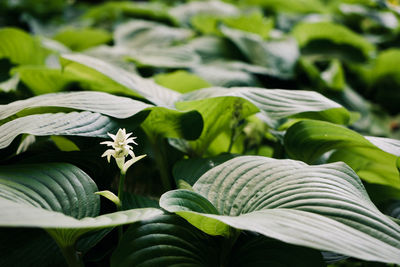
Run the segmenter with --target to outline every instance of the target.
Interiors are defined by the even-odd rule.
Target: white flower
[[[136,145],[138,144],[133,140],[138,137],[134,137],[128,138],[132,133],[126,134],[126,129],[119,129],[116,135],[108,133],[108,134],[114,141],[104,141],[99,144],[104,144],[113,148],[107,150],[103,153],[102,157],[107,157],[107,161],[110,162],[111,156],[115,158],[116,162],[122,173],[126,173],[127,169],[134,163],[147,155],[143,155],[136,157],[132,149],[134,148],[128,144],[132,143]],[[125,157],[129,155],[133,158],[125,162]]]

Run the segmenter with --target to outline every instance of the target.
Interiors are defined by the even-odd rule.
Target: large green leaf
[[[196,66],[200,63],[200,57],[189,46],[183,45],[178,46],[174,46],[168,47],[162,49],[155,47],[144,47],[143,49],[131,50],[123,50],[122,52],[126,54],[127,59],[132,60],[141,66],[148,66],[164,68],[188,68]]]
[[[195,140],[201,135],[204,125],[203,117],[202,116],[201,111],[198,111],[189,109],[186,111],[179,111],[162,107],[154,107],[154,109],[146,119],[141,125],[150,139],[154,141],[160,138],[166,137],[173,138],[183,138],[187,140]]]
[[[83,19],[88,20],[91,24],[118,23],[122,18],[127,17],[133,17],[137,18],[140,17],[148,18],[170,22],[175,24],[175,20],[168,14],[168,7],[164,3],[160,2],[141,2],[121,1],[116,2],[106,2],[91,8],[83,15]]]
[[[204,88],[211,87],[211,85],[207,82],[198,76],[182,70],[181,70],[170,73],[164,74],[158,74],[153,77],[156,83],[168,88],[172,89],[181,93],[185,93],[199,89]]]
[[[57,69],[52,69],[45,66],[37,66],[25,65],[13,69],[12,72],[19,76],[21,81],[36,95],[48,93],[53,93],[61,91],[67,88],[71,83],[80,81],[85,82],[74,74]]]
[[[260,6],[268,10],[271,10],[277,13],[281,12],[304,13],[318,13],[326,11],[326,2],[325,5],[319,0],[288,0],[283,2],[279,0],[244,0],[243,2],[247,4]]]
[[[136,223],[129,227],[111,258],[111,266],[154,266],[158,265],[163,266],[171,266],[175,265],[184,266],[218,266],[220,248],[219,247],[217,241],[212,239],[177,216],[169,214],[164,214],[148,220]]]
[[[71,68],[75,69],[77,75],[88,75],[84,73],[91,70],[90,76],[96,76],[92,78],[98,77],[102,79],[119,85],[126,89],[124,91],[130,91],[147,99],[157,105],[166,106],[172,106],[179,94],[179,93],[156,84],[154,81],[140,77],[139,75],[132,73],[98,59],[84,55],[72,54],[62,56],[62,62],[65,69]]]
[[[297,40],[304,53],[314,55],[320,55],[323,57],[330,57],[337,58],[338,56],[343,60],[349,60],[362,61],[370,58],[376,48],[369,42],[361,36],[342,25],[328,22],[317,22],[315,23],[303,23],[299,24],[293,29],[292,34]]]
[[[35,112],[35,108],[42,112],[47,107],[58,107],[67,108],[97,112],[106,115],[121,119],[124,119],[132,116],[143,110],[153,106],[139,101],[124,97],[115,96],[110,94],[99,92],[67,92],[63,93],[47,94],[30,98],[23,100],[12,102],[6,105],[0,105],[0,120],[4,119],[10,116],[18,113],[22,111],[23,115],[34,114]]]
[[[118,25],[114,32],[114,41],[116,46],[121,46],[133,48],[137,49],[141,49],[144,47],[154,46],[155,47],[164,47],[181,42],[189,38],[194,34],[191,30],[187,29],[173,27],[169,27],[163,24],[150,21],[140,20],[134,20]]]
[[[106,31],[98,28],[84,28],[80,29],[76,28],[67,28],[54,35],[53,39],[58,41],[62,43],[71,49],[75,51],[81,51],[89,48],[95,46],[106,43],[112,40],[112,35]]]
[[[250,87],[235,87],[231,88],[207,88],[182,95],[180,99],[187,101],[220,96],[234,96],[246,99],[258,107],[261,112],[261,117],[268,125],[275,127],[279,125],[277,120],[289,117],[312,118],[320,119],[342,124],[348,124],[350,117],[349,112],[340,105],[325,97],[316,92],[295,90],[269,89]]]
[[[346,163],[355,170],[360,177],[371,183],[377,183],[400,188],[400,181],[396,163],[397,158],[399,154],[398,141],[384,138],[369,137],[365,138],[361,135],[351,130],[344,127],[326,122],[314,121],[302,121],[295,124],[288,129],[285,135],[284,142],[287,153],[293,158],[302,160],[309,163],[312,163],[325,153],[334,149],[336,150],[330,157],[329,161],[342,161]]]
[[[296,41],[290,38],[283,40],[264,41],[259,35],[230,28],[223,25],[220,28],[221,32],[234,43],[249,60],[253,64],[261,66],[265,68],[265,73],[269,75],[283,79],[288,79],[293,77],[294,73],[294,68],[299,56],[299,51]]]
[[[48,164],[14,165],[0,167],[0,204],[1,210],[0,227],[37,227],[44,228],[57,242],[61,247],[73,245],[80,236],[90,231],[129,223],[163,213],[159,210],[151,208],[145,209],[130,210],[97,216],[99,211],[99,196],[95,195],[97,187],[90,177],[78,168],[72,165],[63,163],[48,163]]]
[[[359,178],[348,166],[342,163],[337,163],[315,166],[311,166],[299,161],[274,159],[256,156],[241,156],[228,161],[206,172],[193,186],[194,191],[178,190],[167,192],[160,198],[160,206],[169,211],[177,213],[196,226],[210,234],[229,235],[230,229],[223,228],[223,224],[238,229],[253,231],[289,243],[333,252],[367,260],[395,263],[400,263],[400,227],[380,212],[370,200]],[[204,207],[204,198],[214,205],[220,215],[201,212]]]
[[[232,122],[237,122],[259,111],[257,107],[245,99],[237,97],[227,96],[222,97],[214,97],[191,101],[177,102],[176,107],[180,110],[186,111],[195,110],[199,112],[203,118],[204,122],[203,131],[198,139],[190,142],[190,152],[196,154],[200,155],[204,153],[215,138],[224,131],[232,130]]]
[[[86,111],[82,112],[35,114],[15,119],[0,126],[0,149],[7,147],[17,136],[23,133],[27,133],[40,136],[57,135],[70,135],[92,137],[107,137],[107,132],[117,132],[118,129],[122,127],[126,127],[128,132],[133,130],[139,123],[143,121],[148,114],[148,112],[138,114],[137,116],[124,120],[113,119],[103,115]]]
[[[185,4],[178,5],[175,7],[170,9],[168,13],[177,20],[180,24],[185,25],[190,24],[191,18],[194,16],[201,14],[213,15],[226,16],[236,16],[240,14],[239,9],[235,6],[228,3],[218,1],[206,2],[197,1],[193,1]]]
[[[44,61],[47,54],[47,50],[41,47],[40,42],[28,34],[21,30],[14,28],[2,28],[0,31],[0,58],[5,58],[9,59],[12,63],[17,64],[37,64],[39,65],[44,64]]]

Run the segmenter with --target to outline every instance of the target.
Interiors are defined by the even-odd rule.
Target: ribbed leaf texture
[[[380,212],[370,200],[359,178],[348,166],[342,163],[337,163],[315,166],[310,166],[300,161],[288,160],[279,160],[257,156],[241,156],[228,161],[203,174],[193,187],[194,191],[178,190],[165,193],[160,200],[160,206],[171,212],[175,212],[208,234],[229,236],[231,230],[223,225],[239,229],[253,231],[289,243],[333,252],[367,260],[395,263],[400,263],[400,227]],[[211,202],[220,214],[203,213],[204,198]]]

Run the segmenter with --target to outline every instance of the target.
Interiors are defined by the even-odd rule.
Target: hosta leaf
[[[83,55],[73,54],[69,55],[64,55],[62,62],[67,71],[69,66],[76,69],[79,73],[82,71],[92,70],[91,75],[98,77],[99,76],[104,80],[110,81],[128,89],[134,93],[143,97],[157,105],[166,106],[172,106],[179,94],[179,93],[156,84],[154,81],[143,78],[133,73],[127,71],[95,58]]]
[[[182,46],[176,46],[168,47],[161,49],[154,47],[146,47],[142,49],[127,51],[127,58],[135,62],[140,66],[150,66],[163,68],[189,68],[198,65],[200,62],[200,57],[188,46],[180,45]]]
[[[222,163],[235,157],[235,155],[229,154],[223,154],[218,156],[209,158],[195,158],[185,159],[178,162],[174,165],[173,170],[173,175],[177,185],[179,180],[183,180],[191,185],[193,185],[197,180],[199,178],[207,171],[212,168]]]
[[[218,266],[220,249],[217,242],[195,228],[177,216],[169,214],[164,214],[148,220],[136,223],[129,227],[111,258],[111,266],[115,267],[120,266],[173,266],[177,265],[184,266]]]
[[[315,23],[303,23],[299,24],[293,29],[292,34],[297,40],[300,46],[305,54],[320,54],[324,57],[329,56],[334,58],[339,56],[342,60],[351,60],[360,61],[368,59],[375,50],[374,46],[361,36],[353,32],[347,28],[341,25],[328,22],[319,22]]]
[[[315,92],[295,90],[269,89],[250,87],[234,87],[232,88],[208,88],[185,94],[180,98],[183,100],[189,100],[202,99],[210,97],[225,96],[234,96],[243,98],[249,101],[259,108],[261,112],[263,120],[271,126],[278,126],[277,120],[293,116],[303,118],[316,118],[342,124],[348,123],[350,116],[349,112],[340,105],[325,97]]]
[[[39,108],[54,107],[70,108],[75,109],[96,112],[117,118],[122,119],[128,118],[147,108],[153,107],[153,106],[139,101],[124,97],[115,96],[110,94],[99,92],[67,92],[61,93],[47,94],[30,98],[23,100],[12,102],[6,105],[0,105],[0,120],[4,119],[21,111],[26,115],[34,113],[35,108]]]
[[[398,141],[372,137],[365,138],[361,135],[351,130],[344,127],[326,122],[316,121],[303,121],[295,124],[287,130],[284,140],[285,148],[287,152],[292,158],[299,159],[309,163],[313,162],[326,152],[335,149],[335,151],[330,157],[329,161],[344,161],[357,172],[360,177],[371,183],[377,183],[400,188],[400,181],[396,163],[398,152]]]
[[[202,2],[191,2],[184,4],[179,5],[169,10],[169,14],[173,17],[179,22],[183,25],[188,25],[192,17],[196,15],[203,14],[211,15],[228,16],[235,16],[240,14],[239,10],[236,6],[226,3],[217,1],[207,2]]]
[[[97,191],[95,183],[82,171],[73,165],[62,163],[41,164],[6,166],[0,167],[0,204],[1,210],[0,227],[38,227],[43,228],[53,236],[59,245],[65,246],[74,244],[78,237],[89,231],[125,224],[163,213],[157,209],[144,209],[132,210],[96,216],[99,210],[99,197],[93,193]]]
[[[47,53],[46,49],[42,48],[39,41],[35,39],[31,36],[23,31],[15,28],[2,28],[0,31],[0,58],[5,58],[9,59],[12,63],[17,64],[35,64],[39,65],[43,64]]]
[[[125,23],[121,24],[117,26],[114,32],[114,41],[116,46],[121,46],[140,49],[151,46],[158,47],[162,47],[169,46],[178,42],[183,41],[189,38],[194,34],[191,30],[187,29],[173,27],[169,27],[163,24],[150,21],[140,20],[135,20]]]
[[[236,69],[231,66],[227,64],[220,63],[214,64],[203,64],[192,68],[193,72],[204,79],[208,82],[215,86],[231,87],[236,86],[255,86],[259,83],[256,78],[253,74],[246,71],[247,70]]]
[[[207,148],[218,135],[225,130],[230,130],[231,122],[241,120],[259,111],[257,107],[250,102],[242,98],[227,96],[222,97],[215,97],[191,101],[177,102],[176,107],[180,110],[186,111],[195,110],[199,112],[203,118],[204,122],[203,131],[198,139],[189,143],[193,152],[199,155],[203,154]]]
[[[47,67],[43,66],[32,66],[24,66],[18,67],[13,69],[13,72],[17,74],[20,78],[23,83],[36,95],[48,93],[53,93],[61,91],[67,88],[67,86],[73,82],[78,81],[78,77],[70,73],[57,69],[51,69]]]
[[[267,74],[276,77],[284,79],[292,78],[294,74],[294,68],[299,56],[299,51],[296,42],[292,39],[265,42],[259,35],[230,28],[223,25],[220,28],[221,32],[235,44],[245,56],[249,59],[251,63],[264,67]]]
[[[200,111],[193,110],[189,110],[185,112],[169,109],[162,107],[154,107],[154,109],[142,124],[142,127],[150,138],[154,141],[160,137],[179,138],[183,138],[189,140],[194,140],[198,138],[202,132],[204,125],[203,118]]]
[[[333,252],[367,260],[395,263],[400,263],[400,227],[393,222],[379,211],[370,200],[361,182],[357,176],[347,165],[340,163],[312,166],[299,161],[287,160],[279,160],[256,156],[244,156],[235,158],[220,165],[205,173],[193,186],[194,192],[191,198],[180,198],[181,190],[171,191],[162,196],[160,200],[160,206],[184,216],[189,222],[193,221],[203,229],[209,229],[221,222],[238,229],[253,231],[289,243]],[[215,207],[221,215],[200,213],[198,209],[189,212],[194,202],[199,205],[203,205],[196,193],[209,200]]]
[[[158,74],[153,77],[155,82],[163,86],[174,90],[181,93],[184,93],[192,91],[203,88],[212,87],[209,83],[198,76],[183,70],[179,70],[171,73],[163,74]]]
[[[389,138],[376,137],[370,136],[366,136],[365,138],[377,147],[386,152],[396,156],[399,157],[400,157],[400,141],[398,140],[393,139]]]
[[[89,48],[95,46],[106,43],[112,40],[112,35],[106,31],[101,29],[91,28],[85,28],[81,29],[75,28],[67,28],[54,35],[53,39],[58,41],[75,51],[81,51]]]
[[[277,13],[282,12],[308,13],[317,13],[326,11],[326,6],[318,0],[289,0],[284,2],[277,0],[244,0],[244,3],[252,5],[258,5],[268,10],[271,10]]]
[[[15,119],[0,126],[0,149],[7,147],[17,136],[23,133],[27,133],[40,136],[57,135],[70,135],[92,137],[107,137],[107,132],[117,132],[118,129],[126,126],[128,131],[129,132],[142,121],[143,121],[148,114],[142,113],[124,121],[109,118],[98,113],[86,112],[57,113],[51,114],[51,113],[31,115]]]

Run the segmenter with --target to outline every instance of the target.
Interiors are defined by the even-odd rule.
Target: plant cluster
[[[400,149],[399,132],[400,91],[399,2],[377,0],[285,0],[104,2],[98,5],[77,1],[16,0],[0,1],[0,266],[305,266],[383,266],[400,263]]]

